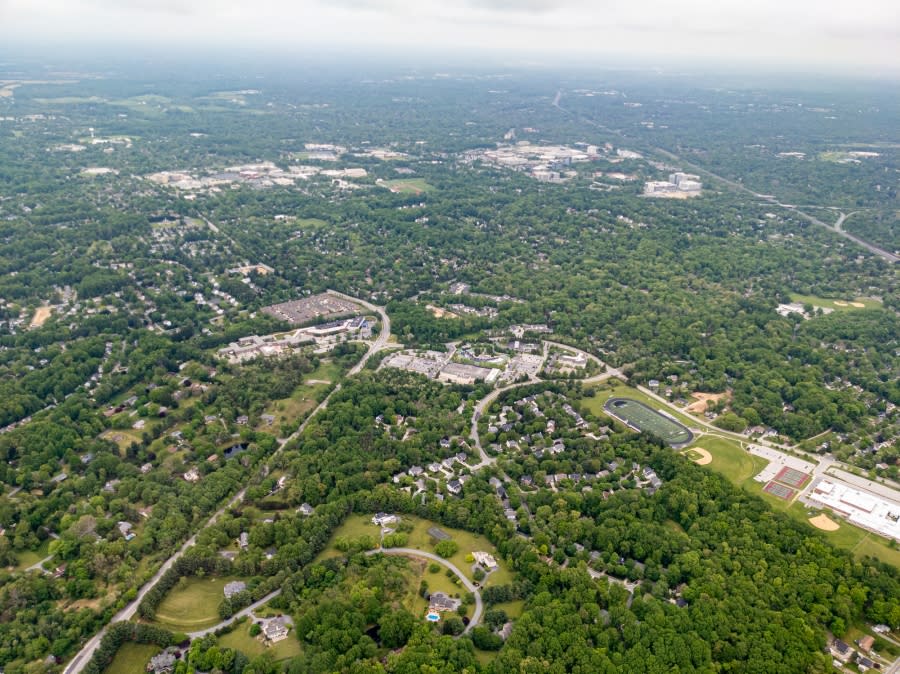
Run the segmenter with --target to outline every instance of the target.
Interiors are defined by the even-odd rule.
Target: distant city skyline
[[[599,2],[588,0],[418,0],[415,4],[398,0],[177,0],[0,0],[0,41],[15,45],[133,45],[137,47],[234,47],[291,53],[321,48],[345,51],[348,56],[384,49],[441,52],[462,57],[481,49],[535,63],[558,59],[633,60],[645,64],[710,64],[874,74],[900,74],[900,4],[893,0],[862,0],[852,3],[835,0],[682,0],[677,3],[649,0],[641,3]]]

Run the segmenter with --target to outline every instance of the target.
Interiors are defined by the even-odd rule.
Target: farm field
[[[159,606],[156,615],[156,622],[165,627],[179,631],[193,631],[213,626],[221,621],[217,608],[224,598],[223,589],[227,583],[238,579],[234,577],[185,577],[168,593]]]
[[[603,409],[609,414],[616,417],[641,431],[651,432],[673,447],[684,445],[693,439],[693,433],[681,424],[670,419],[644,403],[627,398],[616,397],[608,399]]]
[[[118,650],[113,660],[106,669],[104,674],[146,674],[146,667],[151,657],[162,650],[159,646],[152,644],[141,644],[128,642],[122,645]]]

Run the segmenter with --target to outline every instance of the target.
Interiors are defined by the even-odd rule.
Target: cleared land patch
[[[603,407],[608,413],[622,421],[632,428],[640,432],[650,432],[659,437],[672,447],[681,447],[691,442],[693,438],[692,432],[680,423],[654,410],[645,404],[635,400],[624,398],[610,398]]]
[[[30,324],[30,328],[40,328],[50,317],[54,308],[47,306],[43,306],[37,308]]]
[[[727,392],[718,394],[710,393],[695,392],[691,394],[697,400],[686,407],[686,411],[697,414],[697,413],[702,414],[707,411],[707,405],[711,400],[714,404],[723,399],[730,399],[731,394]]]

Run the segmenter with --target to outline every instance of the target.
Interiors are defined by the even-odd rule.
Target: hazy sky
[[[328,44],[352,55],[380,46],[395,49],[463,51],[486,48],[541,60],[553,54],[566,58],[595,55],[597,64],[611,56],[674,64],[688,60],[721,64],[782,64],[794,68],[900,71],[900,0],[253,0],[0,0],[0,41],[50,43],[86,42],[93,44],[111,42],[222,46],[229,44],[296,51]]]

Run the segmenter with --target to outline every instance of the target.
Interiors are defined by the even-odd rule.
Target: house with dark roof
[[[836,658],[842,662],[846,663],[854,653],[853,649],[846,643],[839,639],[835,639],[831,645],[831,651],[835,658]]]
[[[430,595],[429,600],[429,610],[431,611],[444,612],[455,611],[461,603],[460,599],[455,599],[444,593],[440,592],[435,592]]]
[[[867,657],[857,653],[856,662],[857,666],[860,671],[864,672],[870,669],[878,667],[874,661]]]

